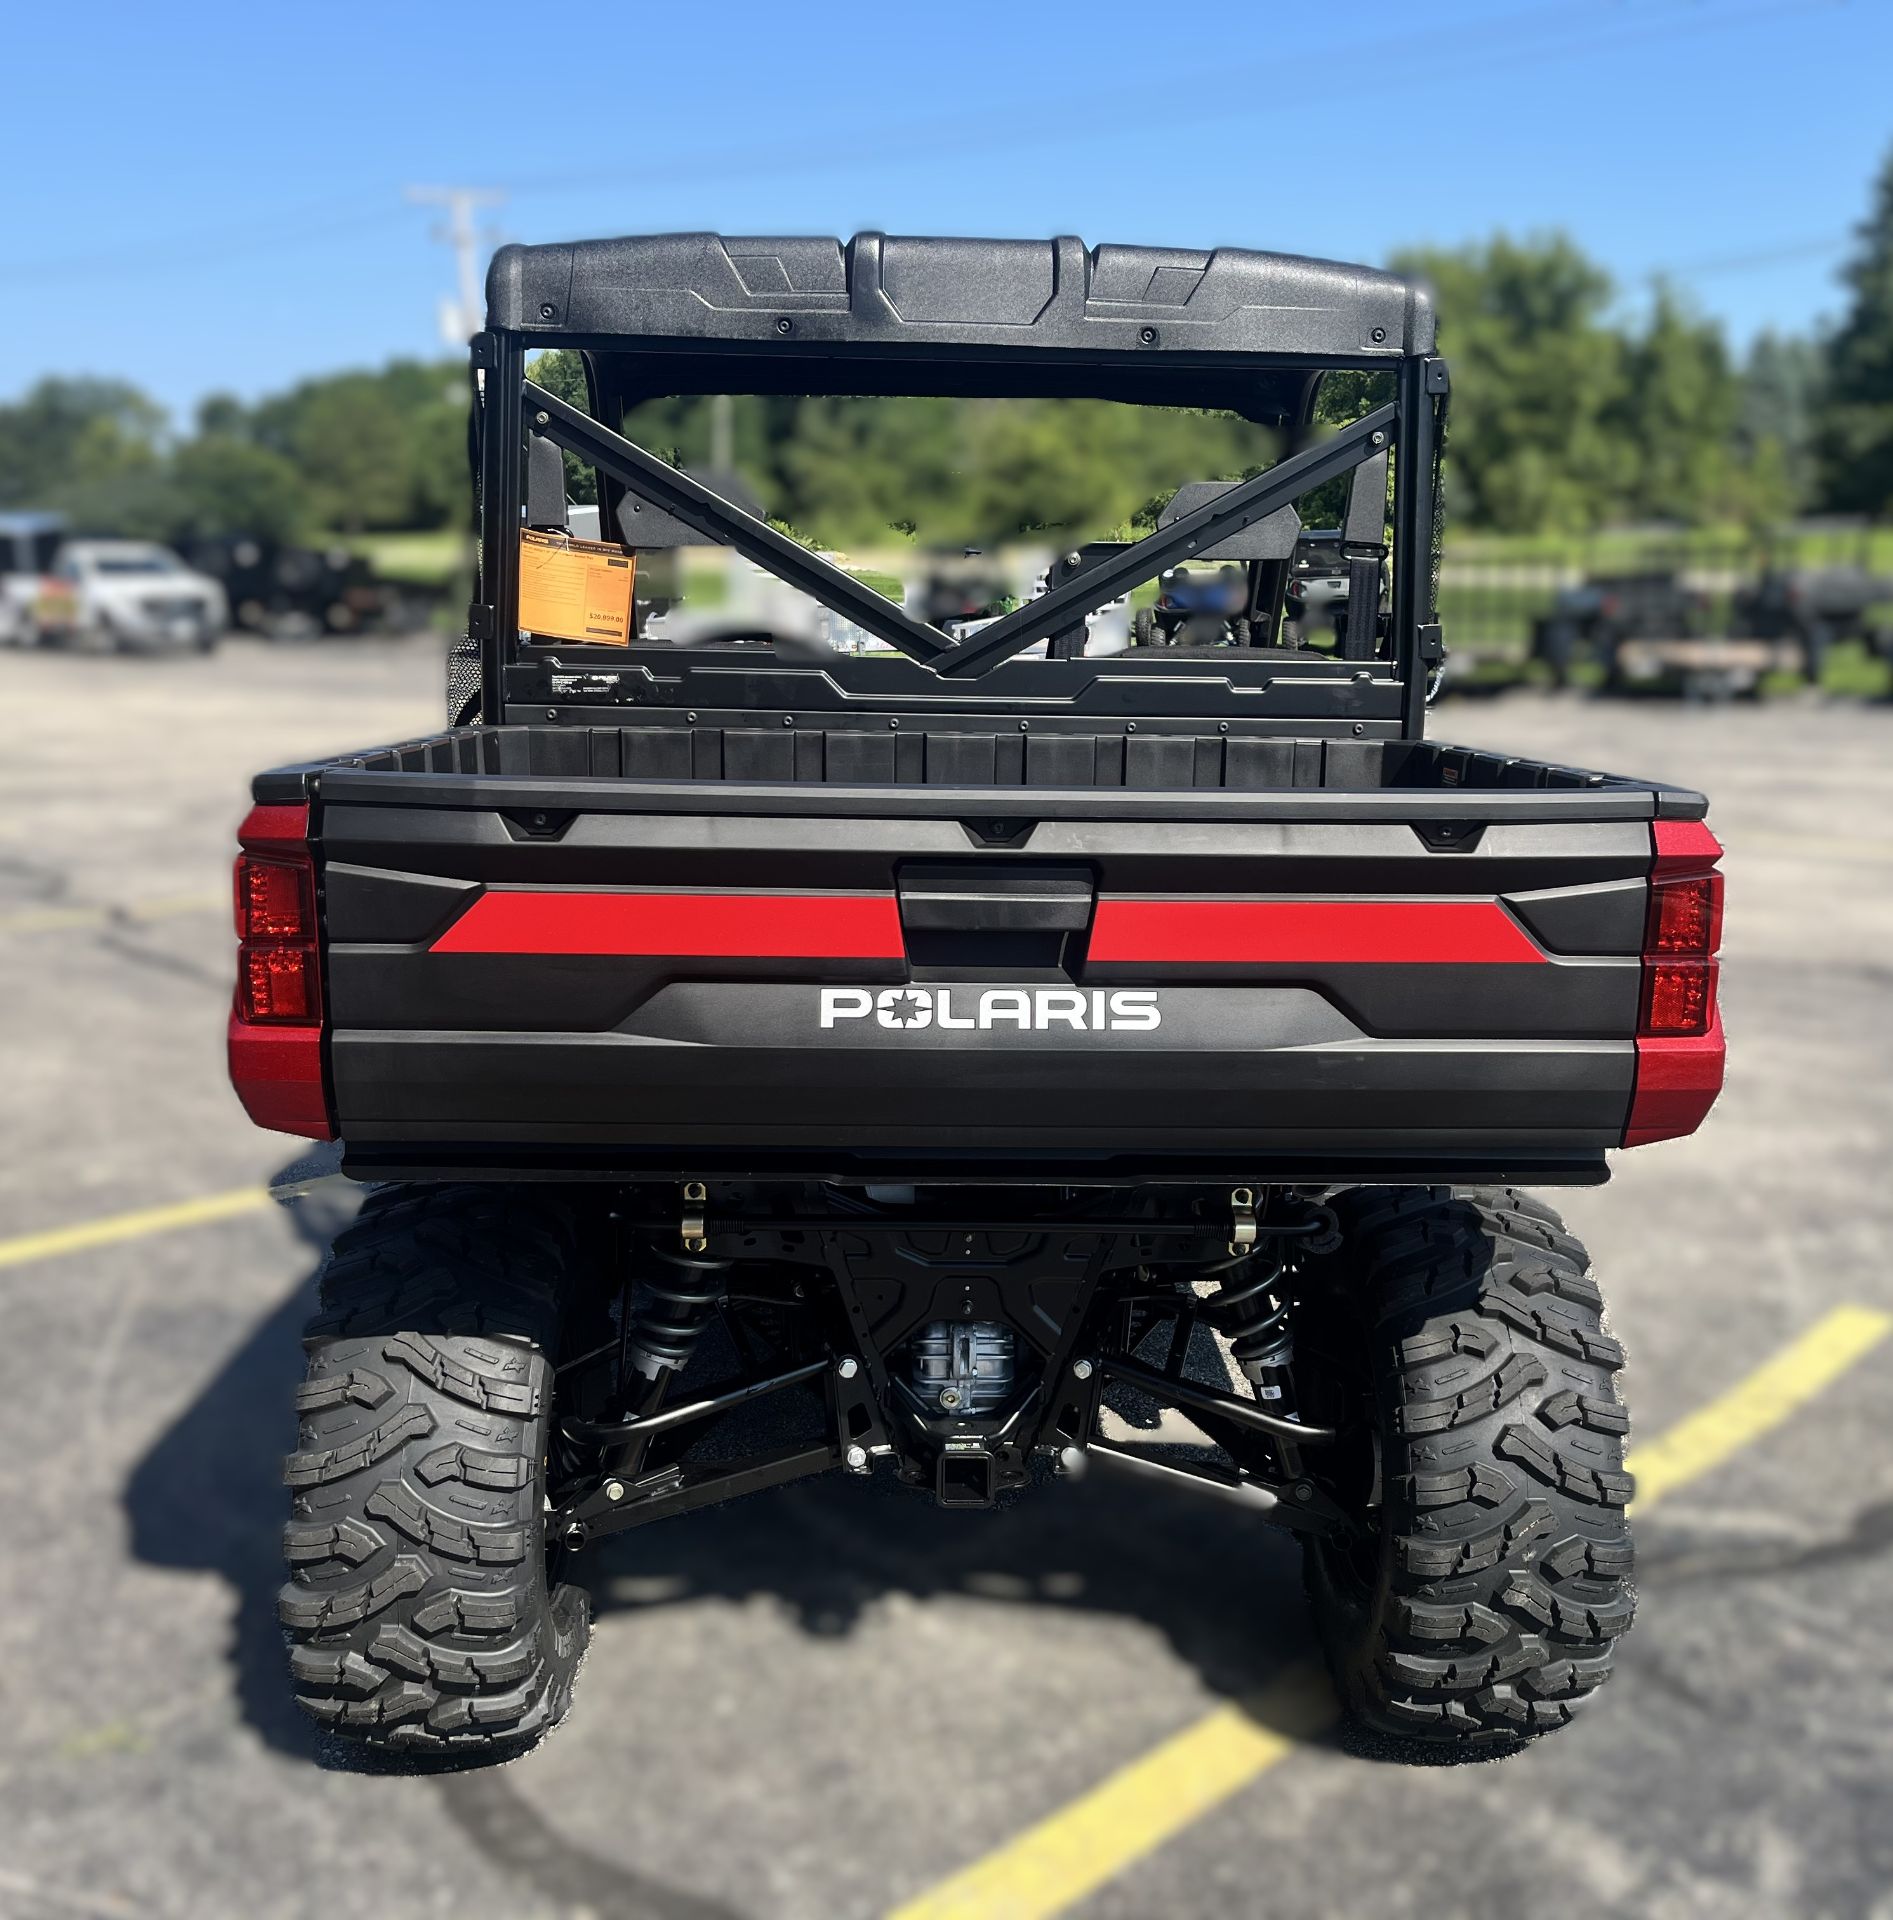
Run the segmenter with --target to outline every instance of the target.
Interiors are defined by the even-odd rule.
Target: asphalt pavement
[[[1353,1751],[1303,1711],[1310,1640],[1292,1542],[1243,1516],[1098,1472],[988,1516],[833,1478],[622,1538],[591,1564],[598,1627],[571,1719],[540,1751],[501,1769],[416,1780],[325,1769],[288,1698],[273,1610],[297,1335],[323,1245],[350,1202],[329,1190],[288,1211],[251,1196],[298,1148],[249,1127],[225,1085],[219,1049],[231,968],[227,862],[253,768],[431,730],[442,708],[436,643],[227,646],[214,658],[108,659],[0,652],[0,1302],[0,1917],[596,1916],[598,1920],[868,1920],[891,1912],[1137,1916],[1799,1916],[1889,1920],[1893,1893],[1893,1340],[1864,1351],[1814,1392],[1716,1429],[1640,1524],[1642,1610],[1611,1689],[1568,1733],[1505,1763],[1412,1770]],[[1612,1184],[1563,1198],[1611,1300],[1638,1445],[1675,1429],[1842,1308],[1893,1308],[1893,709],[1815,700],[1705,708],[1517,695],[1436,714],[1443,737],[1704,787],[1727,848],[1729,1090],[1703,1135],[1622,1155]],[[1236,1770],[1211,1790],[1189,1766],[1236,1752]],[[955,1878],[1000,1851],[986,1880]]]

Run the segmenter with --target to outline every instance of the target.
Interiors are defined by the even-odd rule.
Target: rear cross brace
[[[1388,449],[1396,441],[1396,406],[1380,407],[1321,442],[1220,494],[1203,506],[1072,577],[972,636],[956,641],[689,476],[572,407],[535,382],[522,382],[532,429],[721,545],[729,547],[944,677],[963,678],[983,673],[1087,615],[1168,567],[1250,526],[1315,487]]]

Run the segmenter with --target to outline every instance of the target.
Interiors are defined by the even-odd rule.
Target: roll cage
[[[500,250],[488,275],[488,327],[471,342],[481,557],[468,634],[479,649],[479,712],[494,718],[620,719],[625,706],[1016,713],[1227,713],[1270,727],[1409,739],[1422,733],[1428,674],[1442,656],[1436,613],[1438,472],[1449,383],[1424,290],[1369,269],[1228,249],[1209,254],[1049,242],[900,239],[866,233],[849,242],[679,235]],[[1149,536],[1127,543],[1093,542],[1055,567],[1044,594],[968,636],[949,636],[624,435],[629,411],[658,396],[716,393],[1074,397],[1227,410],[1286,432],[1289,452],[1252,479],[1192,491]],[[530,645],[519,629],[520,528],[546,518],[529,500],[550,484],[564,510],[555,448],[575,455],[597,473],[601,529],[669,528],[656,544],[696,537],[732,550],[898,650],[899,659],[816,658],[794,648]],[[1102,660],[1081,654],[1086,614],[1184,561],[1256,556],[1276,632],[1290,556],[1256,535],[1267,523],[1297,532],[1292,503],[1343,474],[1352,477],[1342,524],[1325,534],[1378,607],[1383,561],[1392,553],[1387,616],[1353,622],[1339,656],[1263,643],[1246,649],[1142,649]],[[1314,427],[1320,381],[1336,370],[1392,373],[1393,398],[1329,433]],[[556,346],[576,350],[587,373],[588,414],[528,378],[528,354]],[[1045,640],[1047,658],[1019,658]]]

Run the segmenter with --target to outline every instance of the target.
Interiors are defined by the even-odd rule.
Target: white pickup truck
[[[170,548],[140,540],[68,540],[60,549],[50,575],[57,588],[41,598],[38,614],[41,641],[122,651],[181,645],[209,652],[230,623],[224,588],[209,576],[190,570]]]

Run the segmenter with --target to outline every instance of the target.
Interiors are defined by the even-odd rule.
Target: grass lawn
[[[338,535],[331,538],[367,559],[380,577],[395,582],[428,587],[446,587],[460,569],[471,565],[471,540],[457,528],[435,530]]]
[[[1784,528],[1768,542],[1735,522],[1698,527],[1605,528],[1592,533],[1561,536],[1517,536],[1455,531],[1449,519],[1445,563],[1573,567],[1600,573],[1629,572],[1675,565],[1732,565],[1752,562],[1766,548],[1786,563],[1809,566],[1863,565],[1876,572],[1893,572],[1893,524],[1864,531],[1843,526],[1797,525]]]

